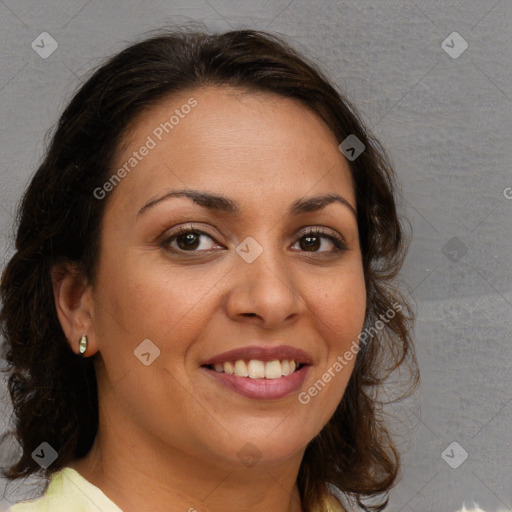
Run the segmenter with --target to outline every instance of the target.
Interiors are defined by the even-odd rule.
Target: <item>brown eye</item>
[[[212,249],[204,246],[205,244],[201,242],[202,238],[213,240],[213,238],[205,232],[187,227],[182,227],[176,232],[164,240],[161,245],[170,251],[179,252],[201,252],[210,250]],[[197,249],[202,246],[202,249],[198,250]]]
[[[183,234],[176,237],[175,238],[180,249],[186,250],[191,249],[196,249],[199,244],[200,234],[196,232],[188,232],[190,233]]]
[[[321,246],[321,238],[323,238],[316,235],[306,235],[300,238],[301,242],[302,240],[301,247],[301,248],[305,250],[309,250],[311,249],[315,251]]]
[[[298,241],[300,248],[306,252],[318,252],[322,253],[327,252],[338,252],[347,249],[347,247],[344,241],[341,237],[329,234],[321,230],[315,229],[317,230],[311,230],[301,235]],[[334,249],[329,251],[318,250],[322,245],[322,239],[327,240],[334,246]]]

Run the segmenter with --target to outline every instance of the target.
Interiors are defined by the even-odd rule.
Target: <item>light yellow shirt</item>
[[[33,500],[18,503],[10,507],[7,512],[123,512],[120,508],[113,502],[97,487],[84,478],[76,470],[66,467],[50,476],[49,484],[44,495]],[[344,512],[339,503],[334,497],[330,496],[325,503],[325,507],[317,512]]]
[[[97,487],[84,478],[75,470],[69,467],[66,467],[61,470],[51,475],[49,484],[44,495],[39,498],[32,500],[18,503],[10,507],[7,512],[122,512],[122,510],[114,503]]]

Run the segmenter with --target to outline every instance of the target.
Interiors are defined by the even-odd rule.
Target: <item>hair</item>
[[[403,263],[408,244],[396,204],[396,176],[389,156],[363,123],[356,109],[314,64],[279,36],[257,30],[235,30],[219,34],[183,27],[164,29],[126,48],[91,73],[62,113],[42,162],[17,207],[15,251],[4,270],[0,287],[1,298],[0,327],[3,336],[8,388],[13,406],[15,430],[8,432],[21,446],[20,458],[1,470],[9,481],[34,474],[48,477],[74,460],[88,454],[98,430],[98,401],[94,359],[77,356],[70,348],[57,316],[51,277],[52,266],[68,261],[77,265],[90,283],[95,283],[98,268],[101,221],[108,198],[100,202],[92,193],[112,176],[114,159],[127,132],[142,112],[176,93],[211,86],[231,87],[295,98],[318,114],[340,143],[353,134],[365,145],[365,150],[349,164],[355,192],[358,228],[366,289],[365,329],[376,325],[385,313],[395,312],[369,340],[361,341],[353,371],[343,397],[330,420],[306,448],[297,479],[304,511],[311,511],[320,504],[332,485],[367,511],[382,511],[389,501],[388,492],[395,484],[400,472],[400,455],[385,421],[377,392],[392,373],[408,361],[411,371],[405,398],[414,392],[420,379],[412,338],[414,311],[393,282]],[[30,454],[45,440],[59,453],[55,462],[43,470]],[[377,498],[377,505],[364,504]]]

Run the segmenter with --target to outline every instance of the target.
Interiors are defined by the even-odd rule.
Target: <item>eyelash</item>
[[[313,228],[300,234],[297,241],[307,236],[319,236],[322,238],[326,238],[332,242],[335,248],[331,251],[302,251],[323,254],[330,254],[339,253],[348,249],[343,238],[326,232],[320,228]],[[171,242],[183,235],[192,233],[198,235],[204,235],[214,240],[212,236],[202,230],[188,226],[183,226],[162,242],[161,246],[172,252],[183,254],[191,253],[190,254],[205,252],[209,252],[209,250],[198,251],[196,250],[187,251],[170,247]]]

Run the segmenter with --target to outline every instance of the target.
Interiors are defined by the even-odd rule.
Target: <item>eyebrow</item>
[[[169,191],[160,197],[153,197],[149,199],[139,211],[137,215],[138,217],[150,208],[163,201],[173,197],[188,197],[195,203],[206,209],[234,215],[240,214],[241,210],[238,204],[233,200],[226,197],[196,190],[186,189]],[[331,193],[307,198],[302,198],[292,203],[288,211],[288,215],[292,216],[304,213],[317,211],[324,208],[331,203],[338,203],[343,205],[350,210],[357,219],[357,213],[350,203],[340,195]]]

